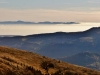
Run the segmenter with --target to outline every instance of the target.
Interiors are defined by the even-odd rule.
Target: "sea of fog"
[[[2,25],[1,23],[0,27],[0,35],[24,35],[22,36],[27,35],[37,34],[46,33],[61,32],[81,32],[89,29],[93,27],[99,27],[100,25],[100,23],[83,23],[83,22],[79,24],[24,24],[26,25],[23,24],[19,25],[21,24],[16,25],[18,24],[13,24],[9,25],[11,24],[6,25]]]

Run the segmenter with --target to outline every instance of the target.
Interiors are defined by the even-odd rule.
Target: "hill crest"
[[[94,70],[89,69],[82,67],[76,66],[71,64],[65,63],[61,61],[45,57],[46,56],[41,56],[35,53],[24,51],[12,48],[4,47],[0,47],[0,63],[1,61],[0,68],[0,75],[28,75],[26,74],[31,75],[41,75],[45,74],[60,75],[62,74],[65,75],[69,74],[74,75],[80,75],[78,74],[83,75],[100,75],[100,72],[98,72]]]

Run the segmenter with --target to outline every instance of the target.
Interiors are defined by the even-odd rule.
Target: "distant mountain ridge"
[[[32,52],[36,52],[41,54],[44,55],[54,58],[63,57],[63,56],[67,56],[79,53],[85,51],[96,52],[100,52],[100,45],[99,47],[100,42],[98,42],[100,39],[100,26],[99,28],[95,27],[97,28],[92,28],[89,30],[82,32],[73,32],[69,33],[61,32],[52,33],[42,34],[30,35],[26,36],[22,36],[6,37],[8,36],[4,37],[0,37],[0,45],[4,46],[8,46],[21,49],[27,50],[31,50]]]
[[[82,52],[80,53],[66,57],[60,58],[58,59],[61,60],[65,62],[67,62],[78,65],[83,66],[94,69],[99,70],[100,70],[100,51],[99,53],[87,52]]]
[[[22,21],[18,20],[20,21],[6,21],[0,22],[0,24],[80,24],[77,22],[51,22],[47,21],[43,22],[36,22],[38,23],[34,22],[30,22]]]

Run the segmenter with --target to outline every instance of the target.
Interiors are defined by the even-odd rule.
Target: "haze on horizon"
[[[70,32],[82,32],[87,30],[93,27],[100,27],[100,23],[81,23],[79,24],[37,24],[39,25],[35,24],[29,24],[27,25],[23,24],[25,25],[21,24],[17,24],[19,25],[15,24],[14,25],[12,24],[6,25],[2,25],[1,23],[0,27],[0,35],[20,35],[24,36],[28,35],[41,34],[48,33],[61,32],[65,32],[69,33]]]
[[[100,22],[100,0],[0,0],[0,21],[15,21],[19,20],[28,21],[33,21],[37,22],[42,21],[54,21],[52,22],[56,21],[65,22],[71,21],[78,22]]]
[[[63,25],[58,26],[60,25],[55,26],[51,25],[45,26],[30,26],[26,25],[22,26],[23,25],[18,26],[12,25],[14,26],[10,25],[8,26],[0,25],[0,35],[26,35],[30,34],[47,33],[56,32],[60,31],[65,32],[71,32],[84,31],[91,28],[92,27],[96,27],[100,26],[100,23],[96,23],[98,22],[100,22],[100,0],[0,0],[0,21],[16,21],[20,20],[22,21],[39,22],[47,21],[54,22],[79,22],[83,24],[75,25],[67,25],[69,26]],[[91,22],[95,22],[95,23],[91,23]]]

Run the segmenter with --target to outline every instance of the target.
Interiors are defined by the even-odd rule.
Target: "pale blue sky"
[[[88,9],[95,8],[95,9],[100,7],[100,0],[0,0],[0,8],[4,8],[19,9],[59,9],[59,10],[63,9],[61,10],[70,9],[72,10],[72,7],[75,11],[75,9],[79,9],[80,7],[80,9],[84,8],[85,10]]]
[[[93,19],[90,18],[94,18],[94,22],[95,20],[96,22],[100,21],[100,13],[99,15],[100,7],[100,0],[0,0],[0,17],[3,19],[0,19],[1,21],[8,20],[17,20],[34,21],[43,21],[47,20],[54,21],[84,21],[82,22],[87,21],[93,21]],[[57,15],[56,16],[56,17],[53,16]],[[33,15],[34,14],[36,15]],[[10,18],[7,18],[8,17]]]

